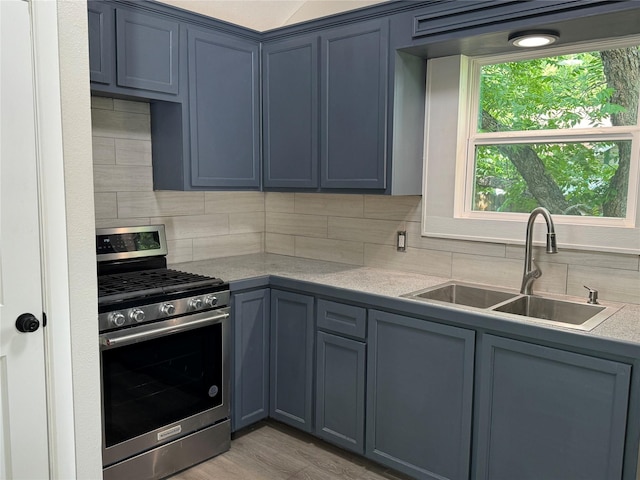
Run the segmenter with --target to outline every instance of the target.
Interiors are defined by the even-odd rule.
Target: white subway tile
[[[228,192],[205,192],[205,210],[207,214],[214,213],[256,212],[264,212],[265,208],[264,192],[238,192],[230,191]]]
[[[295,237],[292,235],[284,235],[272,233],[265,233],[265,252],[268,253],[292,256],[295,256]]]
[[[134,166],[106,165],[94,165],[94,190],[97,192],[124,192],[128,191],[135,192],[150,192],[153,190],[152,167]]]
[[[161,192],[119,192],[117,197],[118,201],[118,218],[124,218],[191,215],[204,215],[204,192],[175,192],[163,191]]]
[[[581,266],[569,265],[569,271],[567,293],[571,295],[587,298],[587,291],[584,287],[585,285],[591,288],[598,290],[600,299],[615,302],[635,303],[640,305],[640,272],[636,271],[608,268],[603,268],[588,266]]]
[[[91,108],[93,109],[114,110],[114,102],[113,98],[108,97],[92,96],[91,99]]]
[[[363,265],[364,259],[364,245],[360,242],[353,242],[323,238],[316,238],[295,236],[295,256],[314,259],[357,265]]]
[[[365,266],[370,267],[380,268],[421,273],[427,275],[439,276],[447,278],[451,277],[451,253],[411,248],[407,248],[406,252],[398,252],[394,246],[365,244]]]
[[[250,232],[260,233],[265,231],[265,212],[241,212],[239,213],[233,213],[229,214],[229,229],[231,234],[246,233],[252,233]]]
[[[143,114],[150,115],[150,106],[148,102],[136,101],[117,99],[113,99],[114,110],[119,111]]]
[[[397,240],[397,232],[405,229],[405,222],[392,220],[382,220],[339,217],[329,217],[328,222],[328,237],[330,238],[368,243],[395,245]]]
[[[129,165],[152,166],[152,149],[150,140],[134,140],[117,138],[119,139],[115,139],[115,160],[118,165]]]
[[[263,251],[263,233],[246,233],[248,234],[227,235],[193,239],[193,261],[247,254],[258,253]]]
[[[411,247],[424,249],[445,251],[459,253],[464,253],[496,257],[505,257],[506,246],[502,244],[439,238],[421,236],[421,224],[417,222],[406,222],[407,238],[407,245]]]
[[[453,253],[453,268],[452,275],[454,279],[504,287],[513,289],[520,290],[525,262],[515,259],[490,257]],[[542,262],[538,262],[543,275],[535,281],[533,287],[534,291],[562,294],[566,294],[567,276],[567,265]]]
[[[364,213],[364,199],[363,195],[303,193],[295,193],[295,213],[305,214],[335,216],[358,217],[363,217]]]
[[[94,164],[116,164],[115,147],[115,142],[113,138],[101,137],[92,136],[92,155]]]
[[[101,137],[121,138],[125,138],[141,140],[151,140],[150,127],[150,116],[148,115],[127,112],[92,109],[92,121],[93,135]]]
[[[116,193],[94,193],[95,216],[96,220],[109,219],[113,219],[117,218],[117,204]]]
[[[265,195],[265,210],[268,212],[294,213],[294,193],[267,192]]]
[[[167,239],[180,239],[206,237],[229,234],[229,216],[226,214],[216,214],[214,215],[189,215],[170,217],[153,217],[149,220],[153,224],[164,224],[166,228]]]
[[[589,251],[575,250],[570,250],[559,248],[558,254],[546,254],[544,247],[540,246],[536,246],[533,253],[534,257],[543,261],[551,263],[562,263],[571,265],[609,268],[627,270],[639,270],[640,261],[640,257],[636,255]],[[524,246],[518,245],[508,245],[506,252],[507,257],[524,259]]]
[[[284,213],[268,212],[266,215],[266,232],[284,234],[314,237],[327,237],[328,223],[327,217],[314,215],[290,214]]]
[[[406,196],[364,195],[364,217],[371,218],[420,222],[421,218],[421,196]]]
[[[167,240],[167,250],[168,248],[167,262],[170,264],[193,261],[193,239],[178,239],[176,240]]]

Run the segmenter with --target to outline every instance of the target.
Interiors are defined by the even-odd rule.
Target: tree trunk
[[[600,53],[608,87],[613,88],[615,92],[610,101],[615,104],[624,106],[626,110],[620,113],[612,114],[611,118],[613,126],[633,125],[637,122],[638,100],[640,89],[640,49],[636,47],[604,51]],[[607,190],[607,199],[603,206],[603,212],[605,217],[622,217],[626,216],[626,210],[631,152],[630,142],[618,142],[619,162],[618,168],[611,180]]]
[[[533,149],[526,145],[498,145],[498,150],[510,160],[516,168],[527,184],[528,189],[533,196],[540,205],[548,209],[551,213],[560,214],[564,214],[571,205],[566,200],[560,188],[554,180],[548,173],[542,161],[538,156]],[[483,110],[482,115],[482,128],[487,131],[499,131],[498,121],[487,112]]]

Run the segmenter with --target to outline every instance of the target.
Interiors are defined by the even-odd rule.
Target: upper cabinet
[[[322,54],[321,59],[321,188],[331,188],[385,189],[386,185],[385,171],[386,163],[386,123],[388,84],[388,19],[365,22],[329,30],[321,35]]]
[[[107,2],[89,1],[88,6],[90,72],[92,90],[108,94],[148,98],[173,100],[180,93],[179,76],[179,25],[177,21],[144,11],[114,6]]]
[[[319,190],[324,191],[366,191],[374,193],[421,194],[425,61],[409,55],[389,55],[389,19],[383,18],[323,29],[319,33],[307,34],[265,43],[263,47],[263,187]],[[394,125],[401,126],[395,132]]]
[[[177,21],[171,21],[142,12],[116,8],[117,84],[120,86],[173,94],[178,94],[179,90],[178,77],[179,64],[178,59],[178,45],[179,25]]]
[[[263,53],[264,187],[385,190],[386,186],[386,144],[389,46],[387,20],[374,20],[326,30],[318,34],[306,35],[264,45]]]
[[[319,143],[318,137],[319,111],[319,102],[318,87],[319,83],[318,56],[319,39],[316,34],[263,45],[263,131],[264,187],[314,188],[318,187],[318,173]]]
[[[101,2],[89,1],[88,6],[89,55],[90,65],[90,79],[93,84],[95,82],[105,84],[110,83],[112,78],[112,56],[113,50],[110,44],[113,40],[113,27],[114,13],[113,8]]]
[[[259,43],[199,29],[188,27],[188,47],[189,105],[191,161],[191,187],[204,187],[259,188],[260,184],[259,59]]]

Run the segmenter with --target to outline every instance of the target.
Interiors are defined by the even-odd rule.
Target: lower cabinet
[[[369,316],[367,380],[366,454],[369,458],[419,479],[468,479],[470,462],[475,331],[433,323],[413,318],[370,309]]]
[[[364,454],[365,391],[366,369],[366,326],[367,312],[365,308],[325,299],[317,299],[316,320],[317,329],[315,434],[329,442],[360,454]]]
[[[233,432],[265,418],[269,415],[269,332],[270,300],[269,289],[259,290],[234,294],[232,299],[234,348],[233,353],[233,384],[231,423]]]
[[[270,382],[270,417],[308,432],[313,432],[313,376],[314,354],[314,297],[275,289],[271,293]]]
[[[631,369],[629,365],[504,338],[487,335],[482,340],[480,382],[478,405],[478,441],[475,479],[506,480],[518,479],[607,480],[621,479],[628,394]]]

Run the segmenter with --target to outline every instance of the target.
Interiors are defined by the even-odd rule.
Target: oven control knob
[[[165,315],[171,315],[175,313],[175,306],[171,303],[163,303],[160,308],[160,312]]]
[[[125,321],[125,317],[122,313],[118,312],[112,312],[108,317],[111,324],[117,327],[120,327],[124,325]]]
[[[218,299],[217,297],[213,295],[210,295],[205,298],[205,305],[208,307],[213,307],[218,303]]]
[[[192,309],[197,310],[202,308],[202,303],[203,303],[201,298],[193,298],[189,300],[189,307]]]
[[[132,321],[140,322],[144,320],[145,318],[145,314],[143,310],[137,308],[130,311],[129,316]]]

